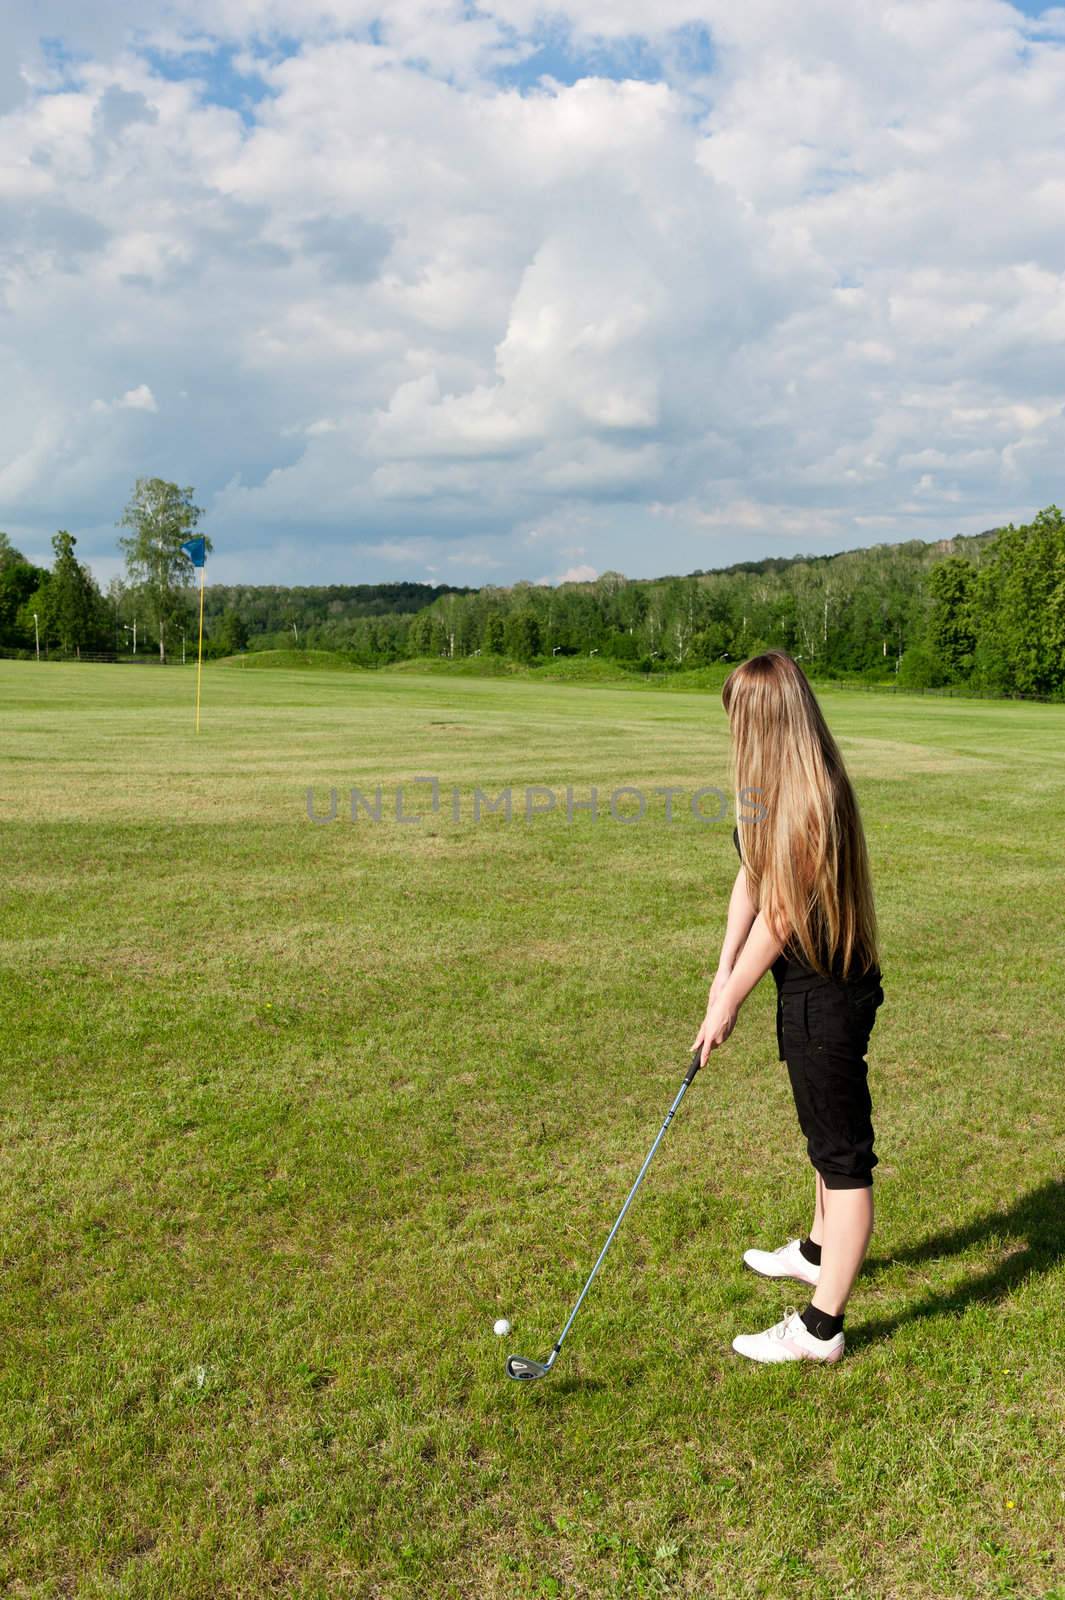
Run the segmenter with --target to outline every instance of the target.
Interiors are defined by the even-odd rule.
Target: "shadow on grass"
[[[916,1264],[940,1259],[995,1238],[1024,1242],[997,1266],[947,1290],[930,1293],[895,1316],[864,1323],[847,1336],[852,1349],[888,1335],[905,1323],[962,1309],[977,1303],[992,1303],[1005,1297],[1026,1277],[1051,1270],[1065,1255],[1065,1182],[1053,1179],[1019,1199],[1013,1206],[984,1213],[963,1226],[933,1236],[908,1249],[901,1250],[888,1257],[870,1257],[864,1268],[872,1277],[898,1264]]]
[[[557,1380],[552,1386],[551,1392],[557,1394],[583,1393],[587,1394],[604,1390],[607,1386],[602,1380],[593,1378],[570,1377]]]

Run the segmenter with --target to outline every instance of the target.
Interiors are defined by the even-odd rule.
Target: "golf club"
[[[611,1230],[596,1262],[547,1361],[543,1363],[516,1355],[507,1356],[506,1374],[512,1379],[527,1381],[544,1377],[551,1371],[566,1336],[631,1203],[645,1175],[653,1157],[687,1090],[699,1069],[702,1045],[695,1048],[690,1066],[670,1109]]]

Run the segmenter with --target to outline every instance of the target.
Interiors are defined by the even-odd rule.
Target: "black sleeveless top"
[[[809,966],[799,950],[787,945],[772,966],[771,970],[779,992],[794,993],[831,983],[840,984],[856,981],[855,976],[845,980],[842,973],[842,958],[838,953],[833,963],[831,977],[825,976]],[[742,864],[742,855],[737,827],[733,828],[733,841]],[[862,981],[869,981],[872,977],[881,978],[880,970],[877,966],[872,973],[861,974]]]

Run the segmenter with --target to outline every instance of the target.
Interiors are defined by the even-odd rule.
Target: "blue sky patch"
[[[148,48],[140,52],[154,73],[171,81],[198,80],[203,86],[203,99],[205,103],[223,106],[236,111],[248,125],[254,121],[256,107],[274,92],[257,72],[246,73],[237,68],[236,59],[240,52],[235,45],[220,44],[210,51],[165,52]],[[264,60],[276,61],[299,53],[298,40],[277,40]]]
[[[701,75],[710,71],[714,57],[709,32],[701,26],[687,26],[675,31],[664,46],[653,46],[646,38],[634,34],[615,39],[595,41],[574,38],[571,30],[561,26],[544,35],[523,61],[498,68],[491,76],[502,85],[525,89],[534,87],[544,75],[569,86],[584,77],[653,82],[672,80],[678,75]]]

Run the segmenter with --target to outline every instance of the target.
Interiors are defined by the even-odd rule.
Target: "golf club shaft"
[[[605,1256],[664,1136],[687,1090],[699,1069],[701,1049],[697,1048],[686,1076],[612,1228],[600,1254],[564,1327],[553,1349],[550,1362],[554,1361]]]

